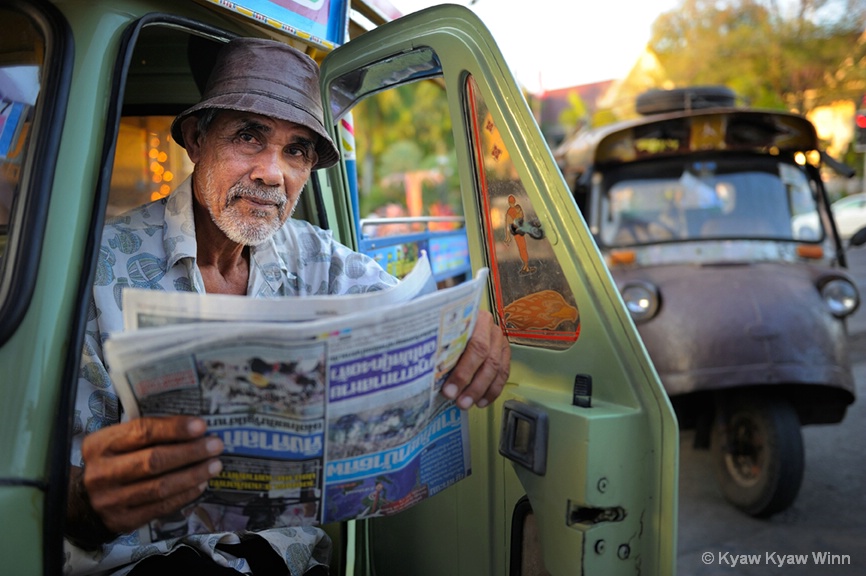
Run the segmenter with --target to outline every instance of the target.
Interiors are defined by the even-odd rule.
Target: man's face
[[[196,119],[188,119],[182,128],[190,159],[196,164],[193,185],[195,200],[207,209],[218,228],[232,241],[244,245],[258,245],[273,235],[293,212],[302,189],[317,161],[315,146],[317,135],[304,126],[251,113],[221,110],[204,136],[197,134]]]

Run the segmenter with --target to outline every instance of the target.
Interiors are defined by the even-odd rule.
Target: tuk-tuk
[[[846,273],[845,249],[836,231],[821,169],[841,166],[821,152],[814,125],[802,115],[739,107],[734,93],[722,86],[649,91],[637,99],[639,118],[577,133],[557,150],[558,159],[675,408],[681,427],[696,429],[695,445],[711,448],[721,490],[728,502],[754,516],[768,516],[787,508],[795,499],[803,477],[804,457],[800,425],[840,422],[856,394],[848,357],[845,319],[859,306],[858,289]]]
[[[320,62],[326,124],[342,150],[343,161],[310,177],[294,215],[331,232],[338,241],[359,249],[351,111],[368,97],[406,85],[433,81],[445,92],[458,175],[471,272],[491,269],[483,303],[510,339],[512,360],[509,382],[497,403],[469,413],[471,475],[407,510],[387,517],[323,525],[334,543],[330,574],[610,575],[675,573],[677,509],[678,431],[673,409],[612,279],[519,90],[489,32],[469,9],[445,5],[385,23],[381,2],[302,1],[13,0],[0,6],[0,395],[0,544],[6,573],[61,575],[71,432],[93,426],[73,409],[90,300],[102,244],[125,239],[100,237],[106,219],[165,196],[191,172],[189,161],[169,135],[171,119],[199,100],[203,82],[221,45],[236,35],[269,38],[293,45]],[[121,409],[108,384],[94,402],[108,415]],[[411,107],[400,121],[412,122]]]

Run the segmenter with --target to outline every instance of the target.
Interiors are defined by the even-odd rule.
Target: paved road
[[[678,576],[761,576],[770,575],[825,576],[866,576],[866,303],[848,322],[858,399],[849,409],[844,421],[838,425],[810,426],[803,428],[806,463],[804,479],[798,498],[791,508],[767,520],[757,520],[743,514],[726,504],[717,488],[709,452],[692,449],[693,432],[683,432],[681,436],[678,565]],[[860,288],[862,297],[866,298],[866,247],[849,252],[849,268]],[[787,560],[788,555],[799,557],[805,564],[778,566],[779,560]],[[731,566],[740,555],[746,555],[759,564]],[[829,559],[848,563],[828,564]]]

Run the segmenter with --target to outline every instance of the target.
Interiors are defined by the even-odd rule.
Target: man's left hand
[[[458,407],[468,410],[473,404],[481,408],[490,404],[500,395],[510,373],[510,346],[500,327],[494,322],[492,314],[485,310],[480,310],[473,333],[463,353],[442,389],[442,394],[451,399],[456,399]]]

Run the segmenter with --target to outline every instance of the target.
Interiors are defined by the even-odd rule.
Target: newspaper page
[[[198,309],[209,312],[206,326],[181,313],[179,324],[155,317],[156,306],[146,306],[152,327],[112,334],[105,343],[105,357],[124,408],[132,417],[195,413],[206,420],[209,432],[224,441],[223,471],[210,482],[205,494],[172,517],[153,521],[144,537],[156,540],[192,533],[266,529],[271,527],[306,525],[395,514],[469,475],[470,471],[467,415],[439,393],[472,333],[487,273],[485,268],[472,281],[410,300],[308,321],[276,322],[223,321],[218,318],[219,307],[203,302]],[[235,306],[258,306],[258,300],[241,298]],[[151,291],[151,299],[163,299],[168,295]],[[233,308],[232,318],[243,314]]]
[[[423,293],[435,290],[435,282],[427,253],[423,252],[412,270],[395,286],[382,290],[350,295],[305,296],[301,298],[284,297],[269,299],[255,299],[244,296],[212,294],[203,299],[199,293],[185,292],[163,292],[156,296],[152,290],[137,288],[127,288],[122,292],[124,329],[128,331],[146,327],[196,321],[298,322],[353,313],[361,310],[377,308],[386,305],[410,301]]]

